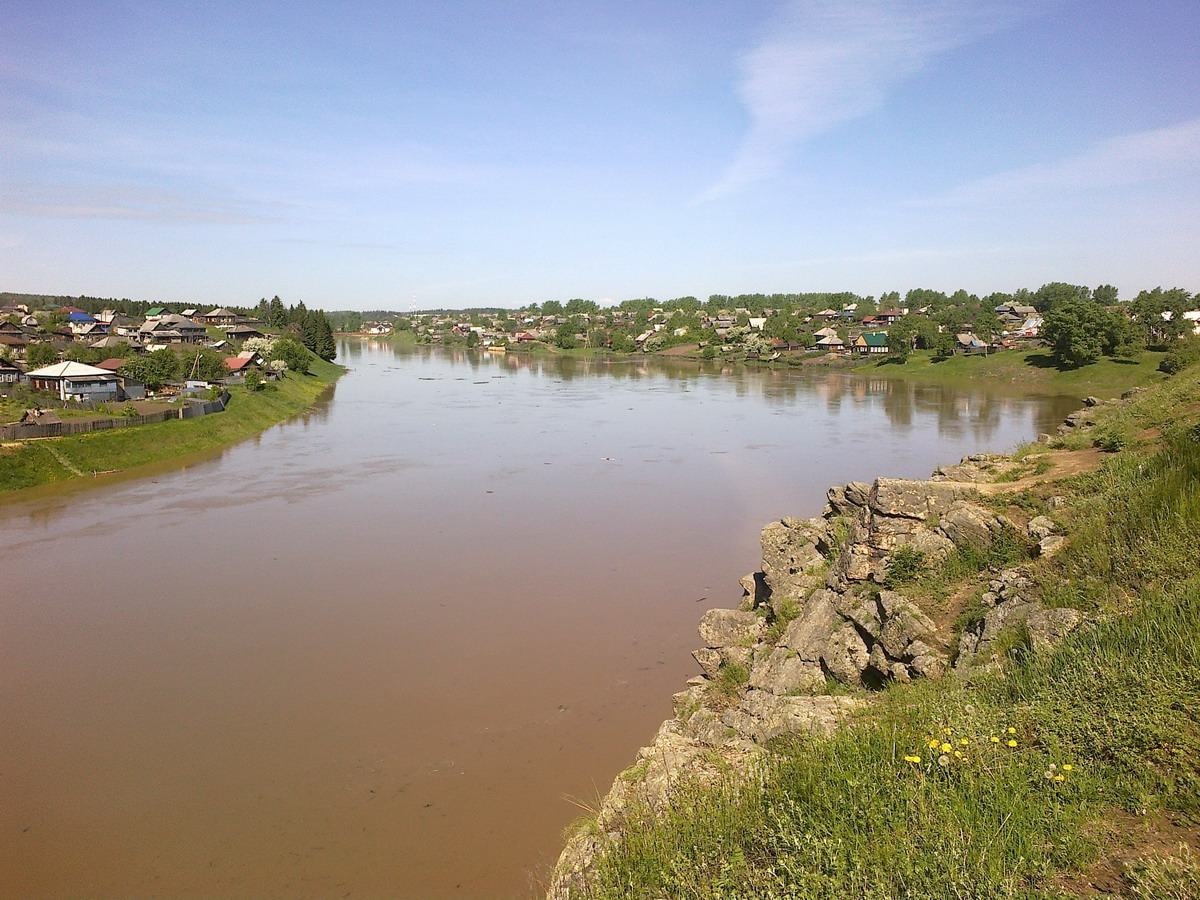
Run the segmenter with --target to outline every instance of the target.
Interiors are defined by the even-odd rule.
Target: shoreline
[[[314,359],[311,376],[299,376],[289,373],[286,378],[252,394],[235,387],[227,410],[194,419],[170,421],[77,435],[7,443],[0,448],[0,502],[28,496],[27,492],[51,485],[91,486],[106,483],[114,477],[138,477],[139,470],[228,447],[259,434],[280,423],[304,412],[334,389],[347,367]]]

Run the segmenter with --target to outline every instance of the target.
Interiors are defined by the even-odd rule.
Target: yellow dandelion
[[[904,757],[904,760],[910,763],[919,764],[921,761],[921,757],[914,755],[908,755]]]
[[[1058,774],[1053,777],[1054,782],[1063,782],[1065,779],[1064,775]]]
[[[937,749],[940,745],[940,741],[936,739],[931,739],[928,744],[929,749]]]
[[[942,730],[943,734],[949,735],[953,733],[953,732],[952,728],[948,727],[944,727]]]
[[[954,751],[954,756],[959,759],[963,759],[963,754],[959,751],[955,750],[957,751]]]
[[[990,739],[991,742],[995,744],[999,744],[1000,742],[1000,738],[996,736],[992,736]]]
[[[1014,727],[1008,727],[1006,730],[1008,734],[1012,735],[1016,733],[1016,731]]]
[[[960,743],[962,746],[966,746],[970,744],[969,739],[964,737],[964,738],[960,739]]]
[[[1069,764],[1064,764],[1062,767],[1063,770],[1069,772],[1073,770],[1073,765]]]
[[[1017,743],[1014,739],[1010,739],[1006,742],[1008,747],[1017,747]]]
[[[940,748],[943,753],[947,753],[952,750],[952,746],[948,743],[943,743]]]

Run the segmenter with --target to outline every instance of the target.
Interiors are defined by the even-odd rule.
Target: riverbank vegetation
[[[1000,667],[903,684],[875,693],[863,713],[829,737],[779,740],[761,767],[713,782],[684,784],[664,810],[630,808],[578,894],[590,898],[897,898],[1040,898],[1062,897],[1190,898],[1200,894],[1200,579],[1194,560],[1200,531],[1200,364],[1192,364],[1164,383],[1090,410],[1088,423],[1047,447],[1028,448],[1019,456],[1049,460],[1040,473],[989,496],[996,509],[1015,518],[1047,513],[1069,538],[1060,553],[1030,561],[1032,591],[1046,606],[1083,609],[1091,620],[1052,649],[1035,650],[1019,628],[1005,639]],[[985,571],[939,587],[962,602],[961,624],[970,618],[990,575]],[[1084,447],[1107,449],[1086,466],[1057,466],[1056,453],[1075,461]]]
[[[229,387],[231,398],[225,411],[201,417],[71,436],[24,441],[0,446],[0,491],[10,491],[100,473],[118,471],[228,445],[251,436],[306,409],[341,376],[343,367],[309,356],[309,374],[287,370],[278,381]]]
[[[689,296],[663,302],[648,298],[603,308],[581,299],[533,304],[518,310],[468,310],[376,315],[374,322],[359,322],[372,333],[390,335],[393,341],[470,348],[494,346],[529,353],[606,354],[658,354],[766,366],[832,366],[867,372],[951,381],[1002,378],[1065,391],[1086,384],[1088,392],[1120,390],[1152,381],[1151,372],[1200,321],[1199,300],[1182,288],[1144,290],[1125,303],[1111,284],[1091,288],[1054,281],[1036,289],[979,296],[960,290],[950,294],[924,289],[887,292],[878,298],[850,293],[715,295],[703,302]]]

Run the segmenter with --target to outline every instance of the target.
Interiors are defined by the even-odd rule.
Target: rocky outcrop
[[[960,634],[959,652],[954,664],[958,670],[985,670],[998,668],[1002,653],[1015,645],[1026,642],[1035,652],[1048,650],[1086,622],[1087,618],[1081,611],[1070,608],[1049,608],[1029,594],[1033,585],[1026,567],[1017,567],[1002,571],[989,585],[981,600],[986,612],[979,620],[966,626]]]
[[[583,884],[592,855],[619,837],[622,817],[632,804],[652,810],[662,807],[677,781],[715,778],[722,768],[751,772],[771,741],[792,733],[828,733],[869,700],[871,691],[894,681],[940,677],[950,665],[948,634],[890,578],[896,565],[934,564],[965,544],[984,548],[1005,531],[1018,532],[1018,525],[980,505],[977,484],[1013,468],[1008,458],[982,454],[941,469],[928,481],[887,478],[832,487],[822,516],[806,519],[783,518],[762,528],[762,570],[742,578],[743,598],[740,608],[706,611],[698,628],[704,645],[693,654],[702,671],[674,698],[676,714],[638,754],[638,763],[615,782],[594,823],[571,839],[555,871],[550,898],[566,900],[572,884]],[[1030,583],[1021,569],[1000,573],[984,596],[988,612],[961,640],[963,667],[988,662],[1000,648],[1007,630],[1019,623],[1037,646],[1052,644],[1083,621],[1075,611],[1047,610],[1024,595]],[[1039,516],[1021,533],[1031,542],[1062,541],[1050,519]]]

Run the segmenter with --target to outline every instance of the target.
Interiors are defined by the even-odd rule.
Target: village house
[[[110,371],[76,362],[62,362],[31,371],[26,375],[33,389],[52,392],[62,400],[109,402],[120,399],[121,389],[117,377]]]
[[[243,325],[235,325],[226,329],[225,334],[231,340],[241,342],[251,338],[260,338],[265,336],[263,332],[251,326],[242,324]]]
[[[12,384],[23,380],[25,374],[22,368],[15,363],[0,357],[0,384]]]
[[[150,344],[187,343],[198,343],[204,340],[207,333],[205,328],[179,315],[170,314],[160,318],[149,319],[138,328],[137,336],[143,343]]]
[[[890,352],[887,342],[887,332],[871,332],[861,334],[855,339],[852,345],[854,352],[865,355],[883,355]]]
[[[222,307],[217,307],[205,314],[196,317],[196,322],[200,324],[218,326],[235,324],[239,318],[237,314],[232,311]]]

